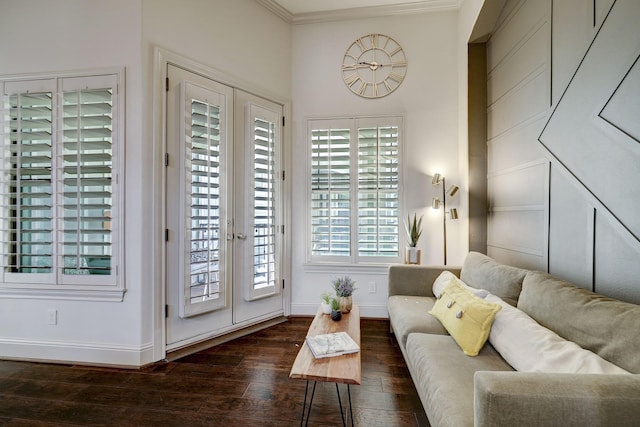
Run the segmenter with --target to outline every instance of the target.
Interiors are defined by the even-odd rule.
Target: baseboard
[[[357,304],[360,308],[360,314],[361,318],[377,318],[388,319],[388,313],[386,305],[365,305]],[[292,303],[291,308],[291,316],[315,316],[318,310],[319,304],[311,303]]]
[[[135,369],[153,362],[153,346],[150,342],[140,347],[116,345],[75,343],[44,341],[30,340],[0,339],[0,359],[70,364],[85,364],[95,366],[104,366]]]

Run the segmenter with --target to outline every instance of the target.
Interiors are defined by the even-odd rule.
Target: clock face
[[[342,77],[348,88],[357,95],[367,98],[378,98],[386,96],[398,88],[404,79],[407,71],[407,59],[401,46],[391,37],[381,34],[369,34],[358,39],[350,45],[344,56],[342,67]]]

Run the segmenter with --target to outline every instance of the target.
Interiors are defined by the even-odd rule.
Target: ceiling
[[[282,18],[293,23],[305,23],[352,19],[400,14],[420,13],[430,11],[458,9],[461,0],[256,0]]]
[[[366,7],[395,5],[404,4],[409,2],[414,3],[429,3],[429,1],[413,2],[406,0],[276,0],[274,1],[294,15],[306,13],[319,12]]]

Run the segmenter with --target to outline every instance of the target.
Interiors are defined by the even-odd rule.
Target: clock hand
[[[376,62],[375,61],[371,63],[362,61],[363,62],[359,62],[358,65],[364,65],[369,66],[372,70],[376,70],[378,68],[382,67],[383,65]]]

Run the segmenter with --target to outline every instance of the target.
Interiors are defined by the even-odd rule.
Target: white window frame
[[[390,115],[386,116],[369,116],[338,118],[311,118],[306,121],[306,140],[307,154],[306,159],[307,169],[306,178],[307,200],[306,217],[307,222],[306,245],[306,264],[310,266],[320,266],[324,265],[333,266],[382,266],[402,262],[403,225],[402,220],[403,211],[402,182],[403,173],[404,119],[403,115]],[[396,126],[398,130],[398,153],[397,157],[398,165],[398,252],[397,256],[359,256],[358,249],[358,128],[379,127],[382,126]],[[350,133],[350,144],[349,155],[351,159],[357,159],[350,162],[350,252],[349,256],[313,255],[312,194],[312,133],[314,129],[348,129]]]
[[[57,73],[43,73],[23,75],[0,76],[0,146],[4,146],[9,130],[9,123],[5,123],[5,108],[8,104],[9,88],[16,88],[11,92],[34,91],[46,91],[52,93],[52,130],[51,134],[52,156],[52,193],[54,217],[53,226],[53,256],[58,257],[61,250],[61,236],[63,232],[60,226],[63,195],[61,181],[55,177],[61,169],[54,146],[59,148],[62,143],[62,115],[58,113],[62,107],[62,94],[66,91],[110,88],[113,92],[112,96],[111,165],[111,254],[110,275],[93,274],[79,275],[62,274],[61,270],[48,273],[15,273],[0,271],[0,297],[9,298],[36,298],[122,302],[126,290],[123,276],[124,268],[124,151],[125,129],[125,68],[109,68],[107,69],[70,71]]]

